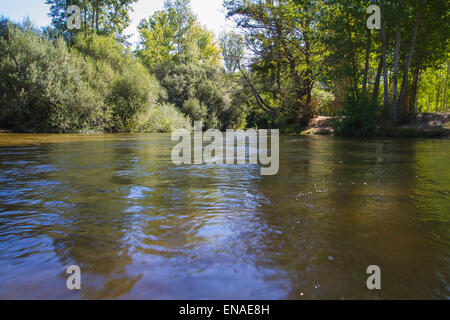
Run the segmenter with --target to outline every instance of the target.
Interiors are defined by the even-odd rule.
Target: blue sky
[[[24,17],[28,16],[37,26],[45,26],[50,24],[51,20],[47,15],[50,7],[45,4],[45,0],[2,0],[0,11],[0,15],[4,15],[16,21],[22,21]],[[226,20],[224,10],[222,6],[222,0],[191,0],[193,10],[197,15],[201,23],[218,35],[222,31],[228,30],[232,27],[232,22]],[[136,28],[141,19],[150,15],[163,7],[164,0],[139,0],[133,7],[135,12],[131,13],[132,22],[130,26],[126,31],[127,34],[132,35],[131,42],[136,43],[138,39]]]

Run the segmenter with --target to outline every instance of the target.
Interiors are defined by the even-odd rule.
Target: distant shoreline
[[[450,113],[421,113],[410,117],[407,122],[398,125],[391,129],[384,135],[379,135],[379,137],[401,137],[424,138],[450,138]],[[318,116],[311,120],[307,128],[300,132],[288,132],[285,134],[316,135],[334,135],[334,131],[331,125],[331,121],[334,117],[326,116]],[[90,136],[121,135],[136,135],[132,133],[60,133],[36,132],[18,132],[6,129],[0,129],[0,134],[27,134],[52,135],[71,136],[69,135]],[[138,133],[141,134],[157,134],[160,132],[147,132],[145,133]]]

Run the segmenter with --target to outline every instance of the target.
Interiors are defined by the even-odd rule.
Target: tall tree
[[[412,60],[416,43],[417,35],[421,21],[423,4],[424,4],[424,0],[421,0],[419,4],[416,8],[416,17],[412,36],[411,43],[409,51],[407,60],[405,65],[405,69],[403,75],[402,87],[400,92],[399,99],[400,103],[402,103],[405,95],[408,82],[408,75]]]
[[[221,60],[220,53],[220,48],[212,32],[201,26],[191,8],[189,0],[169,0],[165,2],[163,10],[157,11],[150,17],[141,21],[138,27],[140,38],[139,47],[137,51],[138,55],[145,64],[150,67],[153,65],[170,62],[182,63],[199,62],[204,62],[213,65],[218,66]]]
[[[130,22],[129,12],[132,11],[132,5],[138,0],[46,0],[46,4],[50,6],[50,10],[49,15],[52,19],[52,24],[54,28],[70,39],[77,33],[83,32],[86,37],[88,32],[94,32],[98,34],[113,34],[122,40],[124,39],[123,32]],[[81,14],[82,26],[80,30],[68,30],[66,25],[68,17],[67,10],[70,5],[77,5],[81,10]]]
[[[257,76],[257,82],[250,79],[250,74],[244,77],[252,89],[257,104],[264,110],[272,114],[275,109],[282,113],[290,121],[306,124],[313,115],[311,104],[313,87],[318,77],[321,64],[320,58],[323,51],[322,43],[320,42],[321,32],[318,26],[320,19],[326,8],[323,1],[301,1],[285,0],[281,1],[235,0],[226,0],[224,5],[228,12],[228,17],[232,18],[243,31],[245,44],[252,55],[247,66],[248,71]]]
[[[385,14],[387,10],[386,11],[385,1],[381,0],[381,30],[382,54],[383,71],[384,97],[384,109],[387,110],[389,102],[389,90],[388,78],[387,55],[387,43],[385,20]]]
[[[224,66],[226,70],[229,74],[234,74],[239,67],[244,57],[244,45],[243,40],[241,36],[234,32],[228,33],[223,33],[220,38],[220,43],[222,50],[222,54],[224,61]]]
[[[396,42],[394,58],[394,68],[393,91],[393,97],[392,101],[393,109],[393,117],[395,121],[397,118],[397,109],[398,87],[398,78],[399,60],[401,44],[402,21],[403,9],[401,0],[399,0],[397,6],[397,11],[398,19],[396,35]]]

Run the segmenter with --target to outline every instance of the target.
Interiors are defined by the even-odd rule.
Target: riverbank
[[[392,137],[405,137],[428,138],[450,138],[450,113],[424,113],[420,114],[412,115],[403,123],[396,126],[383,128],[379,130],[379,136]],[[311,120],[307,128],[300,133],[303,135],[333,135],[334,131],[332,127],[332,123],[333,117],[320,116]]]
[[[411,137],[416,138],[450,138],[450,113],[424,113],[422,114],[412,115],[401,124],[396,126],[381,128],[378,136],[385,137],[402,137],[407,138]],[[334,135],[334,130],[332,126],[333,117],[319,116],[311,120],[307,128],[299,132],[284,132],[290,134],[313,135]],[[17,134],[13,131],[4,129],[0,129],[0,134]],[[86,134],[86,136],[97,136],[112,135],[110,134],[93,134],[95,135]],[[73,136],[80,136],[76,134],[67,134],[62,136],[70,137]],[[55,135],[47,134],[41,134],[43,135],[52,137]],[[27,138],[27,135],[22,136]],[[66,140],[66,138],[62,138],[61,139]]]

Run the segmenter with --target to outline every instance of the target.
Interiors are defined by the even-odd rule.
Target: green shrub
[[[338,117],[332,120],[331,124],[336,134],[346,136],[371,136],[377,134],[377,124],[380,116],[377,113],[377,105],[371,102],[368,97],[361,96],[360,98],[356,99],[349,97],[345,100],[344,105]]]
[[[139,63],[125,47],[119,44],[111,37],[94,36],[75,39],[74,47],[69,49],[61,37],[54,41],[48,39],[31,29],[20,28],[11,24],[0,24],[0,117],[0,126],[23,132],[59,132],[63,133],[92,132],[139,132],[150,131],[167,132],[178,128],[189,127],[189,120],[171,106],[164,105],[165,92],[156,79],[144,66]]]
[[[242,108],[233,97],[233,85],[221,70],[216,67],[205,64],[181,64],[170,63],[166,64],[153,66],[153,71],[166,91],[168,102],[174,105],[180,110],[186,114],[193,120],[204,120],[204,128],[217,128],[223,130],[227,128],[234,128],[242,125],[243,121],[244,115],[241,111]]]
[[[193,121],[199,121],[203,120],[206,116],[208,111],[205,105],[200,103],[197,99],[193,98],[190,98],[183,103],[182,112],[189,116],[190,116]]]
[[[148,121],[145,126],[144,129],[145,132],[172,132],[178,129],[184,129],[191,130],[192,128],[190,123],[190,119],[185,117],[172,105],[168,104],[163,104],[165,105],[160,105],[155,108],[150,110],[148,114]]]
[[[75,132],[98,131],[103,130],[108,118],[101,95],[84,80],[82,74],[77,67],[80,62],[72,55],[63,40],[59,39],[54,43],[37,35],[33,31],[21,30],[9,23],[8,30],[8,37],[0,39],[0,103],[2,107],[0,111],[0,124],[18,131],[63,132]]]
[[[95,61],[105,61],[117,71],[125,71],[129,65],[135,63],[136,61],[131,51],[121,44],[117,42],[113,36],[102,36],[94,34],[85,37],[81,35],[77,36],[72,47],[83,55],[89,57]]]
[[[158,82],[145,70],[143,66],[137,65],[130,65],[128,70],[122,75],[117,77],[113,83],[111,95],[108,100],[113,106],[114,127],[115,131],[124,132],[142,132],[146,124],[149,120],[147,117],[149,111],[157,106],[158,102],[158,96],[160,89]]]

